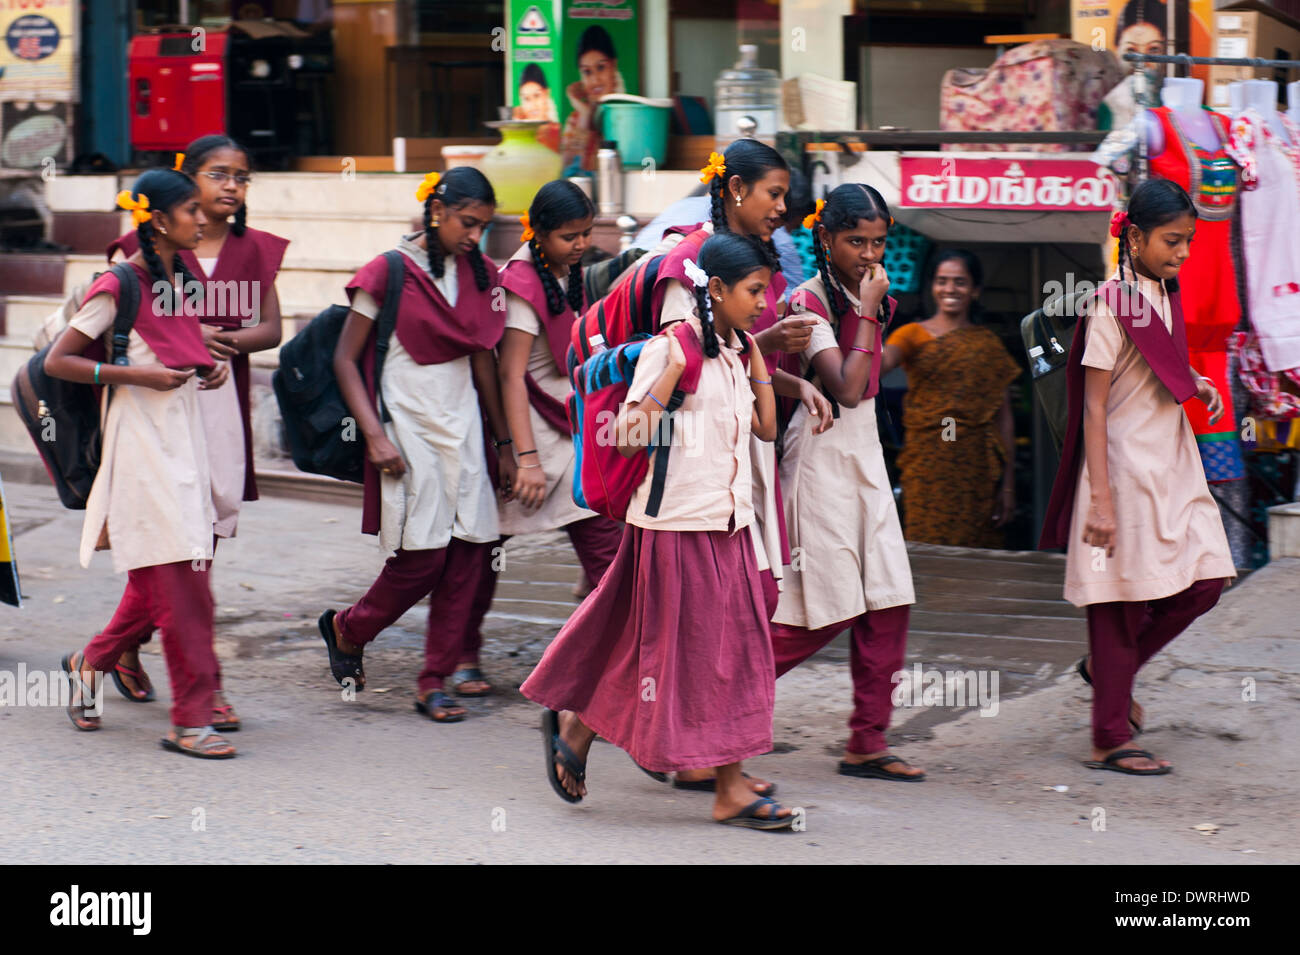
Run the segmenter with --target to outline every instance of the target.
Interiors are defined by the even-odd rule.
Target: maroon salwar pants
[[[771,623],[771,630],[776,674],[778,678],[820,650],[847,627],[851,629],[850,650],[850,667],[854,688],[854,709],[849,721],[851,735],[846,748],[848,752],[864,755],[884,751],[888,747],[884,736],[892,714],[893,675],[903,669],[910,611],[910,604],[865,612],[852,621],[838,623],[814,630],[775,623]]]
[[[151,641],[153,632],[160,625],[151,616],[141,621],[135,646],[126,646],[122,652],[135,649]],[[220,664],[218,659],[218,664],[216,688],[218,692],[222,691]],[[220,538],[214,535],[213,542],[213,556]]]
[[[213,646],[214,607],[207,561],[183,561],[129,570],[126,588],[112,620],[85,648],[86,661],[97,671],[110,672],[123,652],[138,647],[143,627],[158,625],[173,696],[171,719],[173,726],[200,727],[211,724],[214,693],[218,685],[218,665]]]
[[[1225,583],[1223,579],[1198,580],[1179,594],[1151,601],[1097,603],[1086,606],[1089,646],[1088,668],[1094,690],[1092,717],[1093,743],[1098,749],[1109,750],[1128,742],[1133,736],[1129,721],[1134,680],[1140,667],[1217,603]]]
[[[480,640],[474,616],[481,604],[483,577],[493,577],[491,567],[493,543],[473,543],[452,538],[446,548],[417,550],[398,549],[388,560],[367,593],[356,604],[338,613],[337,622],[344,639],[359,646],[370,642],[428,594],[429,604],[424,667],[417,680],[420,694],[443,687],[444,680],[468,654],[476,658]]]

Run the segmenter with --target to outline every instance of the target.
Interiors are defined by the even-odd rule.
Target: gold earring
[[[739,194],[737,194],[736,197],[736,205],[739,207],[741,204],[741,198]]]
[[[432,218],[431,227],[435,228],[439,227],[440,221],[437,217]]]
[[[166,229],[162,227],[159,227],[159,231],[164,235],[168,234]]]

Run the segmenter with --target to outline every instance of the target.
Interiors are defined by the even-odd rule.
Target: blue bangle
[[[754,383],[765,385],[770,385],[772,380],[762,380],[751,377],[749,380]]]
[[[97,362],[95,367],[94,374],[94,384],[100,384],[100,370],[103,364]]]
[[[655,396],[651,392],[647,392],[647,396],[657,404],[664,410],[666,411],[666,406]]]

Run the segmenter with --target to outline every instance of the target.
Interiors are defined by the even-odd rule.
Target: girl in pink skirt
[[[649,473],[631,501],[619,553],[594,592],[568,620],[520,691],[547,708],[543,721],[548,776],[555,791],[570,803],[585,797],[586,758],[597,734],[625,750],[641,767],[654,772],[717,769],[713,818],[721,823],[761,829],[790,828],[793,814],[768,797],[755,798],[740,769],[740,761],[771,750],[775,673],[764,598],[749,526],[754,518],[749,438],[775,439],[775,401],[763,361],[748,331],[762,312],[771,272],[760,248],[748,238],[724,233],[705,241],[698,264],[688,263],[698,302],[698,314],[646,344],[616,426],[620,452],[628,457],[644,452],[686,367],[686,348],[701,348],[703,359],[698,387],[680,405],[658,515],[646,514],[652,483]]]

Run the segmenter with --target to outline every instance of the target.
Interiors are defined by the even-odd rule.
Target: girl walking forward
[[[200,392],[199,405],[208,448],[217,538],[234,537],[243,500],[257,500],[252,440],[249,354],[278,346],[281,338],[281,313],[274,283],[289,240],[248,227],[246,197],[252,164],[246,148],[225,136],[211,135],[196,139],[177,157],[179,169],[199,183],[201,208],[207,221],[198,247],[178,251],[189,273],[203,285],[204,299],[200,325],[206,346],[215,361],[229,361],[234,387]],[[150,680],[140,664],[137,646],[122,653],[112,675],[117,688],[129,701],[148,702],[155,698]],[[212,723],[220,731],[238,730],[240,721],[223,695],[219,671]],[[132,256],[140,247],[135,232],[127,233],[108,246],[109,262]],[[141,623],[139,644],[148,641],[157,623],[149,619]]]
[[[785,433],[780,475],[792,551],[799,556],[789,568],[771,629],[777,677],[817,652],[846,628],[851,628],[850,666],[854,687],[854,710],[849,722],[851,734],[839,772],[851,776],[920,782],[925,774],[889,752],[885,737],[892,710],[893,675],[903,668],[910,605],[915,601],[908,557],[877,431],[875,397],[879,389],[883,331],[895,307],[882,261],[892,217],[880,193],[868,186],[848,183],[834,190],[819,210],[804,221],[813,230],[819,273],[792,294],[792,307],[820,319],[799,359],[802,370],[815,372],[814,382],[839,404],[839,420],[832,431],[816,436],[813,421],[802,407],[796,410]]]
[[[101,463],[87,503],[81,546],[81,564],[87,567],[95,550],[112,548],[114,570],[128,572],[127,588],[111,623],[82,650],[63,657],[63,666],[74,686],[68,713],[78,730],[99,730],[97,673],[113,670],[122,652],[137,647],[142,619],[158,624],[172,688],[171,731],[161,742],[167,748],[202,758],[231,758],[236,752],[211,726],[218,671],[213,645],[213,601],[207,569],[213,553],[215,518],[199,392],[223,385],[229,374],[228,364],[214,361],[204,343],[197,318],[185,311],[180,289],[155,295],[154,287],[173,289],[172,275],[192,279],[177,250],[197,247],[206,223],[196,183],[182,172],[161,169],[146,172],[117,201],[135,217],[139,250],[127,260],[140,282],[140,307],[125,350],[126,366],[91,360],[81,354],[112,330],[120,288],[117,276],[107,272],[91,286],[84,304],[52,347],[44,365],[48,374],[71,381],[107,386]]]
[[[566,366],[572,326],[585,307],[580,260],[589,245],[596,209],[584,192],[571,182],[560,180],[546,184],[536,195],[525,218],[524,244],[501,270],[501,286],[507,290],[505,330],[499,349],[501,389],[518,464],[514,500],[501,504],[501,531],[504,536],[565,528],[588,578],[586,590],[594,589],[617,552],[622,535],[622,524],[575,505],[572,496],[575,455],[564,401],[571,390]]]
[[[334,367],[341,391],[367,443],[363,533],[378,533],[384,550],[394,552],[364,598],[341,612],[327,609],[318,620],[335,680],[364,688],[363,648],[427,594],[430,598],[424,666],[417,680],[416,709],[436,722],[458,722],[466,712],[443,691],[444,679],[457,670],[478,666],[478,633],[474,599],[490,569],[491,549],[498,539],[497,509],[485,454],[481,407],[486,410],[499,452],[502,487],[509,487],[515,476],[492,350],[501,337],[504,313],[493,305],[498,273],[477,249],[482,233],[494,214],[495,196],[490,183],[476,170],[461,166],[441,177],[431,172],[416,194],[424,204],[424,232],[405,235],[398,246],[405,259],[395,330],[389,343],[378,394],[374,383],[375,319],[383,303],[388,269],[385,257],[377,257],[359,271],[347,288],[352,306],[335,351]]]
[[[749,447],[750,432],[769,442],[776,432],[774,396],[761,361],[748,365],[742,356],[758,354],[748,332],[765,306],[764,295],[772,274],[760,249],[740,236],[712,236],[701,248],[699,270],[692,261],[698,313],[646,344],[616,426],[621,454],[643,454],[687,365],[687,348],[701,363],[698,388],[686,396],[680,411],[696,425],[683,431],[694,437],[671,449],[658,517],[645,513],[652,482],[649,472],[629,506],[626,530],[617,557],[595,590],[566,623],[520,691],[548,709],[543,720],[548,779],[561,798],[578,803],[585,795],[586,758],[597,733],[624,750],[642,767],[658,772],[700,769],[716,770],[715,821],[760,829],[790,827],[792,814],[767,797],[756,799],[740,770],[740,761],[771,750],[774,688],[770,639],[753,542],[747,530],[754,513]]]
[[[1135,188],[1126,214],[1116,214],[1111,233],[1120,239],[1120,266],[1080,318],[1068,364],[1069,424],[1039,546],[1068,548],[1064,598],[1086,608],[1090,652],[1077,669],[1094,688],[1091,767],[1144,776],[1170,773],[1170,763],[1132,745],[1132,737],[1141,732],[1145,714],[1131,697],[1138,669],[1216,603],[1224,585],[1235,573],[1219,511],[1210,494],[1190,423],[1181,405],[1195,395],[1208,407],[1211,423],[1223,414],[1223,403],[1211,380],[1197,375],[1190,364],[1177,276],[1187,257],[1197,221],[1196,208],[1183,188],[1167,180],[1149,180]]]

